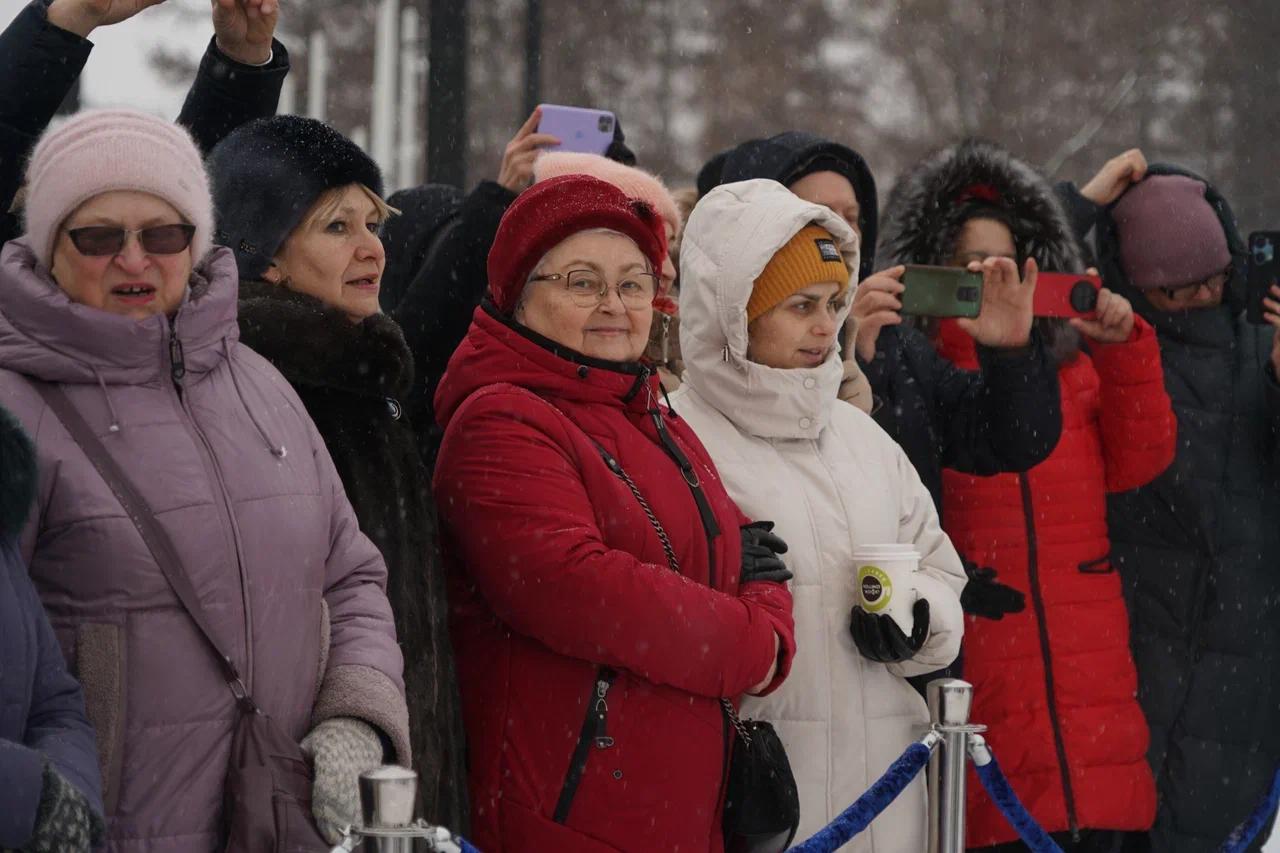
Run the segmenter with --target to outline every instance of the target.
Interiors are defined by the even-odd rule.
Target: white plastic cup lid
[[[873,560],[912,560],[919,561],[921,557],[912,544],[870,544],[860,545],[855,548],[854,557],[856,561]]]

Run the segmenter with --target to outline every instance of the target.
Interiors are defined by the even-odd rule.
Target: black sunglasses
[[[69,229],[67,233],[78,252],[86,256],[100,256],[115,255],[122,252],[129,236],[136,234],[143,249],[147,254],[168,255],[180,253],[190,245],[196,228],[188,224],[171,224],[138,229],[129,229],[113,226],[91,226]]]

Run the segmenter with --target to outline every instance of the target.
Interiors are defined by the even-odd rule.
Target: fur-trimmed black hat
[[[358,183],[383,196],[382,174],[375,162],[348,138],[319,120],[291,115],[284,115],[250,121],[230,134],[211,151],[207,164],[212,186],[215,211],[215,242],[234,249],[242,279],[260,279],[285,240],[320,195],[330,189]]]
[[[805,176],[822,171],[833,171],[849,180],[859,205],[859,230],[861,234],[861,258],[859,280],[871,274],[874,268],[878,221],[878,202],[875,182],[870,170],[862,156],[849,147],[806,132],[788,131],[766,139],[750,140],[717,155],[707,162],[698,175],[697,181],[700,198],[718,185],[760,178],[775,180],[788,187]]]
[[[0,406],[0,472],[4,472],[0,479],[0,540],[8,540],[18,535],[26,520],[36,493],[36,457],[31,442],[17,420],[8,410]]]

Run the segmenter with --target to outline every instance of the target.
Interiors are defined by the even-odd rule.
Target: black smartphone
[[[1269,288],[1280,281],[1280,231],[1258,231],[1250,234],[1248,240],[1248,253],[1246,263],[1246,318],[1251,323],[1265,326],[1263,298],[1269,295]]]
[[[939,318],[978,317],[981,308],[983,285],[983,276],[963,268],[914,265],[907,265],[902,280],[904,290],[901,297],[903,314]]]

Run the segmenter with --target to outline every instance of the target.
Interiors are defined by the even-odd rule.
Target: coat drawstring
[[[266,444],[267,448],[275,457],[282,459],[287,456],[287,449],[284,444],[275,442],[259,419],[252,406],[250,406],[242,390],[237,377],[237,369],[232,354],[230,338],[225,336],[222,340],[226,360],[233,385],[240,400],[255,427]]]
[[[100,372],[96,367],[89,365],[89,366],[102,393],[110,416],[110,424],[107,430],[111,433],[118,433],[121,429],[117,412],[116,412],[113,401],[106,384]]]

